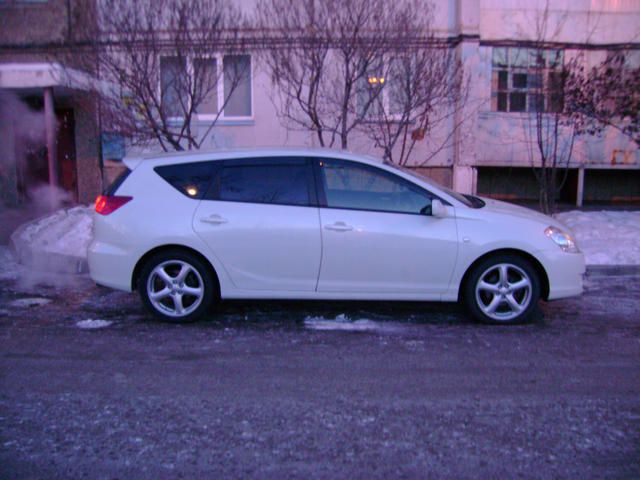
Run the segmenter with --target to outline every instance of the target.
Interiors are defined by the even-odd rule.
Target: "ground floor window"
[[[232,119],[252,117],[252,95],[252,60],[250,55],[212,55],[210,56],[193,58],[177,56],[165,56],[160,59],[160,82],[162,110],[168,117],[182,117],[193,108],[199,120],[215,119],[219,113],[221,118]]]

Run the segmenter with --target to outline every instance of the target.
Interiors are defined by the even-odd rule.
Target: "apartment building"
[[[541,162],[532,146],[531,116],[540,111],[551,112],[558,106],[552,95],[541,98],[539,84],[553,81],[554,72],[561,64],[577,57],[588,66],[596,65],[613,52],[625,51],[630,69],[640,63],[640,0],[533,0],[525,3],[514,0],[443,0],[434,2],[433,25],[438,37],[444,40],[462,61],[469,88],[468,101],[447,129],[446,125],[433,134],[453,139],[434,154],[432,138],[419,139],[407,165],[459,190],[508,199],[535,200],[538,191],[533,170]],[[116,170],[123,155],[160,149],[159,143],[133,147],[118,133],[102,128],[95,99],[85,88],[88,73],[79,71],[62,79],[52,53],[73,39],[78,23],[95,21],[92,2],[55,0],[0,0],[0,88],[18,97],[46,119],[44,126],[58,125],[45,131],[46,146],[38,152],[29,152],[24,166],[14,159],[21,156],[15,134],[4,122],[0,127],[4,159],[0,176],[20,196],[30,183],[55,181],[81,201],[89,201]],[[318,146],[317,138],[312,132],[291,128],[279,116],[277,92],[259,51],[248,47],[243,53],[214,51],[207,55],[208,67],[222,70],[242,65],[243,76],[227,100],[224,73],[215,91],[192,120],[194,130],[202,132],[202,149],[261,146]],[[621,201],[640,202],[640,154],[634,142],[610,128],[598,136],[580,136],[575,138],[566,181],[560,193],[561,200],[571,203]],[[170,52],[161,55],[158,86],[168,109],[176,100],[167,87],[176,71],[183,67]],[[365,135],[356,135],[349,141],[349,150],[380,156],[380,152]],[[256,0],[243,0],[236,2],[249,17],[256,9]],[[65,71],[73,70],[73,65],[64,65]]]

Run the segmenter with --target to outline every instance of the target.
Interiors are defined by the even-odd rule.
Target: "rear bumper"
[[[132,255],[127,251],[113,245],[94,240],[90,245],[88,251],[88,261],[90,276],[97,284],[120,290],[128,291],[132,290],[132,281],[133,271],[136,263]]]
[[[571,253],[565,253],[558,248],[557,251],[551,251],[539,252],[544,259],[543,264],[547,272],[549,283],[549,291],[548,300],[552,300],[569,297],[577,296],[583,293],[583,283],[585,271],[586,271],[584,257],[582,253],[575,254]]]

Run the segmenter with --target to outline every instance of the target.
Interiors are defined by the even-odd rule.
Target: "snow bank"
[[[21,267],[16,261],[11,251],[7,247],[0,245],[0,280],[17,280],[22,273],[24,273],[24,267]]]
[[[78,206],[68,209],[59,210],[48,216],[40,218],[20,227],[12,234],[11,239],[20,263],[29,265],[39,270],[75,273],[86,271],[86,265],[87,249],[93,237],[93,206]]]
[[[60,210],[50,215],[31,222],[23,229],[17,231],[18,235],[16,239],[30,245],[33,249],[44,252],[71,255],[86,256],[86,252],[92,238],[93,218],[93,207],[78,206],[64,210]]]
[[[578,246],[584,253],[587,265],[640,265],[640,212],[622,211],[597,211],[593,212],[571,211],[563,213],[556,214],[555,218],[567,226],[575,236]]]

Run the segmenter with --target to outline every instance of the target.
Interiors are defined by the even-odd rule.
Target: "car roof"
[[[271,147],[267,148],[242,148],[170,152],[138,155],[125,157],[123,161],[130,169],[134,169],[143,161],[150,161],[157,165],[170,163],[174,164],[204,161],[226,160],[248,158],[264,158],[284,156],[323,157],[349,159],[371,164],[378,165],[384,163],[381,159],[367,155],[357,154],[344,150],[325,148],[301,147]]]

